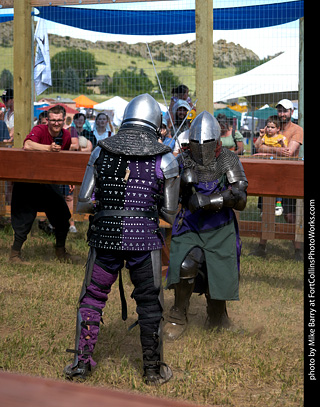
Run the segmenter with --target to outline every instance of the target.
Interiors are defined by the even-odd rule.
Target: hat
[[[164,117],[162,117],[162,125],[163,125],[167,127],[167,123],[168,125],[167,120],[165,117]]]
[[[184,100],[180,99],[179,98],[173,106],[172,109],[173,115],[175,115],[177,111],[180,107],[184,107],[187,111],[191,110],[191,108],[189,104]]]
[[[14,96],[13,89],[9,88],[10,89],[5,89],[2,94],[1,96],[4,102],[5,101],[6,101],[10,99],[13,99]]]
[[[283,107],[288,110],[289,109],[294,110],[293,104],[290,100],[286,99],[283,99],[279,101],[276,107],[280,106],[279,105]]]

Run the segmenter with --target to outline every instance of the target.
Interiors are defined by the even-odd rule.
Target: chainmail
[[[156,132],[141,126],[131,124],[130,126],[121,126],[116,135],[109,137],[98,142],[98,145],[110,152],[121,155],[136,156],[148,156],[167,153],[172,151],[170,147],[158,142],[158,138]]]
[[[186,151],[183,156],[183,160],[181,160],[184,168],[191,168],[197,174],[199,182],[206,182],[214,180],[219,178],[229,170],[233,168],[238,165],[239,160],[236,154],[226,148],[222,147],[221,151],[218,157],[210,164],[206,166],[203,166],[195,162],[192,158],[190,151]]]

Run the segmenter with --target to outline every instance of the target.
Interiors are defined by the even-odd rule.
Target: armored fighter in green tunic
[[[181,165],[181,182],[180,186],[181,208],[173,224],[170,251],[170,261],[167,278],[167,288],[174,289],[175,293],[174,305],[170,309],[168,319],[164,329],[168,339],[175,340],[184,332],[187,326],[189,301],[193,291],[206,294],[209,327],[228,327],[230,323],[226,309],[226,301],[239,300],[239,262],[241,246],[236,218],[233,209],[241,210],[245,209],[247,196],[246,191],[248,183],[241,163],[237,155],[221,146],[220,137],[220,128],[216,119],[209,113],[205,111],[196,117],[191,126],[189,140],[189,148],[180,159]]]

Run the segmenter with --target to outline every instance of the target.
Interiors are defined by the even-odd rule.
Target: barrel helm
[[[162,113],[159,105],[153,97],[146,93],[134,98],[129,102],[125,109],[121,125],[125,125],[130,124],[143,126],[153,130],[159,133],[160,129],[162,120]]]
[[[196,116],[191,125],[189,135],[189,145],[194,161],[199,164],[203,166],[207,166],[215,160],[216,149],[217,145],[220,140],[220,127],[218,122],[215,117],[206,111],[204,111]]]

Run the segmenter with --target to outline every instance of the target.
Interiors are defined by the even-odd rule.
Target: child
[[[265,133],[261,138],[261,142],[259,145],[263,144],[268,146],[277,147],[287,147],[288,143],[287,139],[284,135],[280,133],[280,121],[278,116],[277,115],[273,115],[268,118],[266,122]]]
[[[288,143],[287,139],[284,135],[280,133],[280,121],[278,115],[274,115],[267,118],[264,134],[260,134],[261,141],[258,146],[263,145],[274,147],[287,147]],[[277,197],[276,199],[275,216],[281,216],[283,212],[282,202],[282,198]]]

